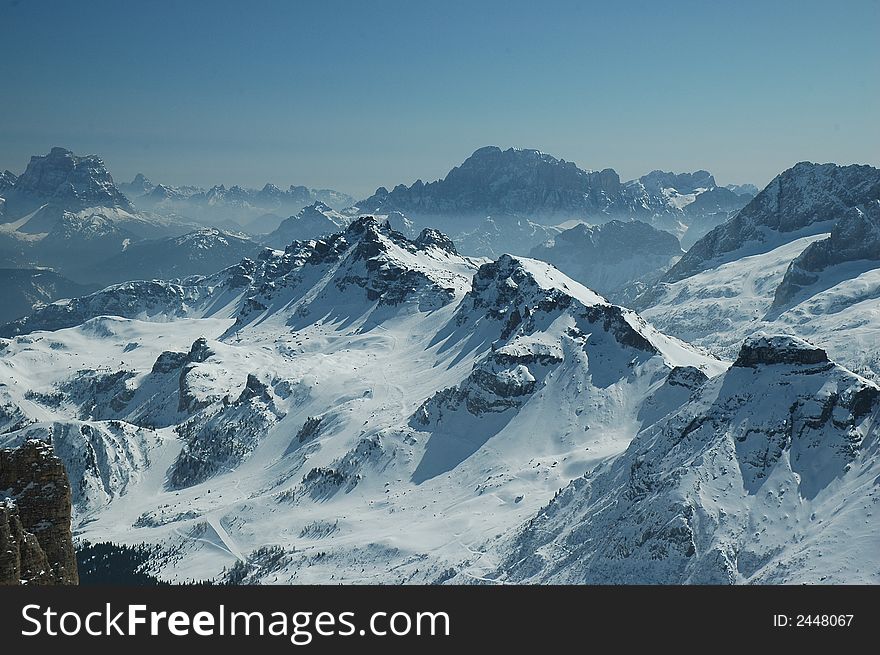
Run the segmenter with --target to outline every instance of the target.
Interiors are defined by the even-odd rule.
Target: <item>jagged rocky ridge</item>
[[[528,240],[529,223],[550,224],[568,219],[579,219],[598,224],[617,217],[622,220],[639,219],[688,237],[690,243],[715,225],[726,220],[747,203],[749,197],[718,186],[707,171],[678,174],[657,171],[623,184],[615,170],[585,171],[573,164],[536,150],[510,148],[503,151],[493,145],[476,150],[461,166],[452,169],[444,179],[426,184],[419,180],[409,187],[400,184],[390,191],[380,187],[373,196],[357,203],[358,210],[380,213],[398,210],[414,220],[438,225],[450,231],[465,252],[497,256],[505,250],[479,251],[472,247],[468,234],[475,219],[483,221],[487,216],[504,224],[506,232],[513,230],[519,235],[509,243],[515,247],[520,240],[527,243],[515,253],[524,255],[531,246],[541,242],[540,236]]]
[[[259,535],[275,534],[286,551],[272,574],[286,580],[326,580],[335,573],[349,580],[396,565],[406,578],[428,581],[460,558],[458,542],[427,544],[444,536],[431,527],[434,514],[470,524],[477,506],[488,512],[503,497],[504,511],[466,529],[469,540],[484,539],[491,530],[507,531],[550,497],[551,492],[599,460],[621,450],[647,416],[640,403],[649,401],[655,413],[665,413],[686,399],[680,389],[664,383],[671,368],[692,366],[695,376],[716,374],[724,365],[656,332],[632,313],[611,304],[545,263],[507,256],[494,263],[462,257],[447,236],[429,228],[410,240],[375,218],[362,218],[328,238],[292,243],[284,252],[269,250],[217,274],[180,280],[127,283],[48,308],[8,329],[21,334],[3,343],[1,443],[14,444],[38,434],[49,434],[71,471],[76,519],[86,538],[155,543],[172,549],[151,564],[163,577],[178,578],[186,552],[187,576],[213,577],[228,562],[226,553],[257,552]],[[401,519],[420,526],[394,546],[381,533],[397,534]],[[316,562],[301,540],[329,540],[315,547],[334,554]],[[447,507],[420,511],[440,497]],[[290,536],[276,521],[290,521]],[[269,573],[250,573],[254,582]]]
[[[759,330],[798,335],[826,349],[836,361],[875,380],[880,372],[880,323],[875,305],[880,291],[880,271],[878,267],[877,208],[880,201],[880,170],[872,167],[801,163],[779,175],[734,219],[715,230],[688,251],[657,284],[632,287],[628,303],[665,332],[711,350],[719,356],[734,358],[744,337]]]
[[[445,470],[444,460],[457,451],[457,459],[473,452],[505,426],[515,413],[540,392],[566,395],[575,389],[582,402],[589,398],[591,403],[609,413],[624,416],[628,411],[626,398],[650,396],[649,388],[665,377],[670,368],[680,363],[695,363],[711,372],[718,370],[713,363],[660,334],[629,310],[616,306],[542,262],[505,255],[478,268],[472,288],[460,306],[455,319],[456,330],[471,333],[476,325],[491,343],[490,350],[477,359],[470,374],[456,386],[442,390],[424,402],[410,420],[411,427],[432,433],[424,459],[414,473],[414,481],[430,478]],[[487,434],[483,418],[492,415],[490,430]],[[557,402],[575,401],[559,396]]]
[[[405,213],[437,216],[480,215],[495,213],[527,216],[540,214],[570,217],[602,212],[611,206],[619,193],[620,179],[612,169],[593,173],[579,169],[574,163],[560,160],[536,150],[510,149],[503,151],[494,145],[477,149],[461,166],[453,168],[444,179],[426,184],[419,180],[409,187],[398,185],[391,191],[381,188],[371,197],[358,203],[359,210],[378,213],[395,208]]]
[[[401,302],[425,285],[426,303],[431,295],[441,304],[449,295],[449,287],[445,285],[443,261],[451,256],[460,260],[451,241],[440,233],[426,228],[415,240],[410,241],[373,217],[364,217],[354,222],[344,231],[323,239],[293,242],[283,253],[264,249],[256,261],[248,259],[211,276],[191,276],[178,281],[134,281],[111,286],[88,296],[53,303],[0,329],[0,334],[10,336],[38,330],[55,330],[80,324],[92,318],[104,315],[127,317],[146,316],[183,316],[201,308],[209,314],[211,301],[227,293],[245,294],[240,310],[242,319],[257,312],[281,291],[316,281],[332,267],[336,277],[335,286],[340,291],[351,285],[363,287],[369,300],[378,300],[392,304]],[[438,267],[421,265],[412,255],[427,253]],[[394,253],[398,253],[409,260],[410,268],[405,268],[395,261]]]
[[[119,285],[65,305],[75,307],[14,326],[22,335],[2,343],[2,438],[6,444],[49,430],[61,456],[70,462],[79,524],[89,538],[110,533],[122,541],[163,544],[172,550],[152,562],[153,572],[172,579],[187,576],[212,577],[235,561],[248,560],[248,581],[426,581],[492,579],[498,561],[485,550],[538,512],[559,488],[589,471],[611,466],[635,435],[644,435],[687,410],[697,414],[729,390],[737,399],[737,416],[722,415],[714,424],[737,427],[749,420],[773,426],[766,409],[802,380],[793,373],[776,385],[778,372],[795,368],[830,394],[833,384],[819,378],[837,370],[817,348],[772,338],[749,342],[716,394],[718,376],[728,365],[658,332],[634,313],[614,305],[544,262],[506,255],[493,262],[462,257],[444,234],[427,229],[411,240],[375,218],[363,218],[327,238],[295,242],[282,251],[269,250],[217,274],[178,281]],[[803,493],[845,466],[838,457],[821,455],[815,468],[797,469]],[[788,552],[773,556],[781,582],[794,579]],[[848,395],[831,408],[832,421],[847,423]],[[839,579],[859,579],[850,559],[836,564]],[[273,563],[264,567],[265,534],[273,534]],[[677,563],[659,567],[658,578],[677,575]],[[710,567],[687,581],[707,581],[718,571]],[[820,543],[833,545],[836,533],[818,531]],[[66,326],[51,332],[32,332],[55,321]],[[870,537],[851,521],[848,527],[860,540]],[[855,432],[869,434],[871,427],[860,418]],[[661,541],[651,553],[678,547]],[[737,570],[752,567],[745,554]],[[834,492],[829,503],[849,496]],[[850,516],[864,518],[858,504]],[[596,534],[613,534],[605,525]]]
[[[204,223],[219,227],[221,221],[229,221],[254,234],[268,233],[277,227],[284,217],[309,205],[318,202],[339,209],[351,206],[355,200],[344,193],[330,189],[312,189],[304,186],[290,185],[285,191],[270,182],[260,189],[251,189],[236,185],[230,186],[216,185],[208,189],[192,186],[174,186],[163,184],[154,184],[139,173],[131,182],[122,186],[138,207],[156,212],[163,215],[182,215]],[[308,237],[321,236],[313,234]]]

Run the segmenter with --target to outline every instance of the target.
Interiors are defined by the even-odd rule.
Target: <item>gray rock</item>
[[[792,261],[775,293],[773,307],[778,308],[784,305],[802,290],[816,283],[819,279],[821,272],[832,266],[846,262],[861,260],[880,261],[880,200],[875,200],[862,205],[848,209],[832,229],[830,237],[811,244],[796,258]]]

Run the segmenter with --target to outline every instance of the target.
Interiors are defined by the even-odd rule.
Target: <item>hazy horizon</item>
[[[880,60],[880,45],[872,33],[880,15],[878,2],[849,2],[845,12],[820,2],[780,3],[746,2],[730,7],[683,1],[670,7],[632,2],[608,6],[596,3],[447,3],[442,6],[389,2],[367,5],[344,3],[154,3],[145,11],[104,1],[81,6],[60,2],[7,3],[0,11],[0,68],[7,91],[0,123],[0,168],[21,173],[31,155],[45,154],[53,145],[103,157],[116,182],[127,182],[138,172],[163,183],[260,187],[267,183],[337,189],[361,199],[380,187],[439,179],[482,145],[535,148],[589,169],[614,168],[625,181],[659,168],[679,172],[707,169],[722,183],[753,183],[759,186],[800,160],[878,164],[880,90],[867,70]]]

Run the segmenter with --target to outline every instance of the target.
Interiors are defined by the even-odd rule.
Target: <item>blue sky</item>
[[[298,184],[338,188],[360,197],[380,186],[439,178],[478,147],[488,144],[537,148],[593,169],[614,167],[625,180],[656,168],[679,171],[709,168],[721,183],[751,181],[761,184],[799,160],[880,164],[880,4],[875,0],[808,1],[532,2],[442,1],[164,2],[0,0],[0,166],[20,173],[31,154],[47,152],[53,144],[104,156],[116,180],[127,180],[140,170],[155,180],[178,184]]]

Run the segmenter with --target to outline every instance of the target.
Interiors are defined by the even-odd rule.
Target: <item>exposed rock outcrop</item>
[[[829,585],[842,579],[834,558],[859,558],[876,540],[876,526],[869,520],[850,521],[849,506],[869,507],[876,502],[876,418],[880,409],[880,387],[825,359],[825,353],[796,338],[773,335],[748,339],[736,364],[720,376],[703,382],[680,408],[646,424],[622,455],[603,464],[566,487],[512,539],[493,578],[510,583],[556,583],[763,584],[817,580]],[[841,489],[847,489],[844,501],[828,502]]]
[[[823,349],[816,347],[797,337],[781,335],[770,336],[756,335],[748,339],[743,343],[739,355],[734,363],[734,367],[754,367],[760,365],[789,364],[803,364],[808,365],[825,363],[829,362],[827,354]]]
[[[31,439],[17,449],[0,449],[0,584],[78,584],[78,574],[71,532],[71,487],[62,462],[55,454],[52,445]]]

